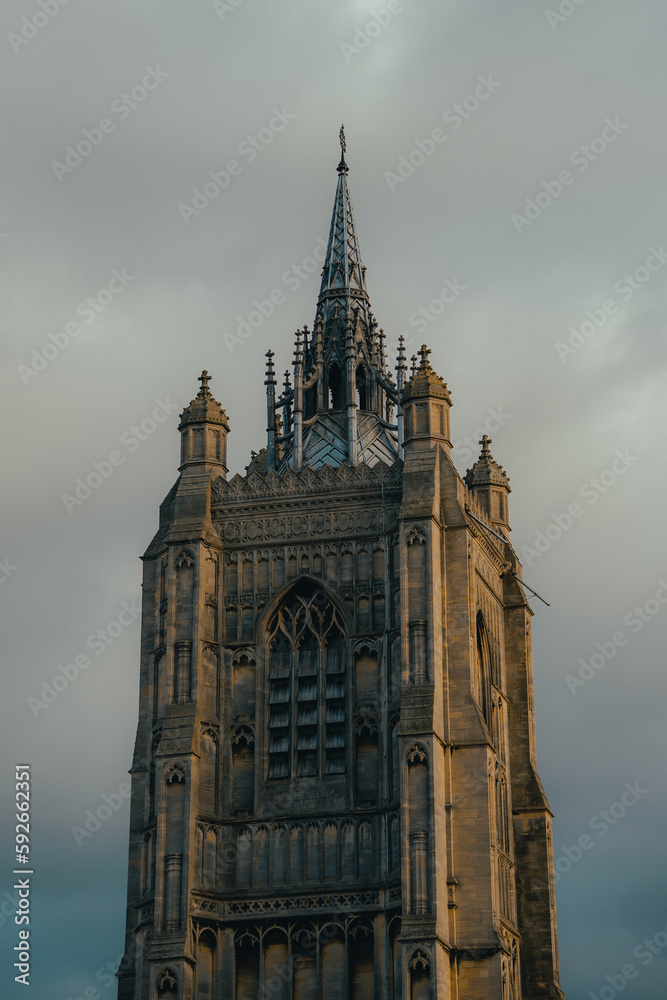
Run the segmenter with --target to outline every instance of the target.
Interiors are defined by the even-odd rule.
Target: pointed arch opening
[[[344,406],[342,378],[342,373],[338,364],[334,362],[330,366],[327,373],[328,391],[328,399],[329,409],[335,410],[340,409]]]
[[[476,624],[475,667],[474,687],[477,700],[487,727],[491,728],[491,698],[490,675],[490,655],[488,638],[483,616],[481,611],[477,613]]]
[[[367,373],[365,365],[358,365],[356,372],[356,401],[358,409],[363,411],[369,409],[369,389]]]
[[[345,627],[341,614],[324,590],[313,581],[301,578],[288,592],[268,620],[268,663],[269,779],[318,777],[345,773],[347,644]]]
[[[197,945],[196,984],[196,1000],[213,1000],[214,994],[214,988],[216,949],[216,939],[212,931],[207,929],[200,934]]]

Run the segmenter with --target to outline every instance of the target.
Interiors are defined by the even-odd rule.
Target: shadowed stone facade
[[[226,478],[227,418],[201,374],[201,390],[182,414],[180,478],[161,505],[159,529],[144,557],[140,713],[133,767],[126,956],[119,974],[119,1000],[557,1000],[559,989],[550,809],[536,771],[530,621],[518,560],[509,541],[508,479],[483,440],[480,458],[463,480],[451,461],[450,393],[422,349],[408,374],[401,343],[394,381],[385,362],[384,336],[370,310],[343,154],[314,327],[297,333],[292,376],[278,395],[271,351],[266,365],[267,446],[252,458],[245,477]]]

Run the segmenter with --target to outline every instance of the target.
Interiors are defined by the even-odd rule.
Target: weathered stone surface
[[[517,580],[521,570],[509,540],[507,476],[491,457],[487,440],[466,486],[450,461],[449,390],[431,367],[425,347],[406,384],[401,350],[397,387],[384,369],[382,341],[370,314],[356,240],[340,234],[353,225],[343,162],[317,328],[297,341],[296,377],[284,396],[285,423],[276,422],[272,360],[268,370],[269,445],[251,461],[247,477],[225,478],[227,417],[210,394],[206,372],[198,396],[183,413],[181,476],[161,507],[159,529],[144,557],[140,711],[133,767],[126,956],[120,972],[119,1000],[219,1000],[375,1000],[555,1000],[562,997],[558,982],[551,815],[536,769],[529,609]],[[363,363],[366,413],[358,422],[352,398],[356,365]],[[298,426],[299,379],[321,419]],[[329,451],[319,445],[332,425],[342,428]],[[388,423],[392,399],[405,405],[395,426]],[[302,462],[311,447],[318,453],[315,469]],[[336,283],[344,271],[354,288]],[[339,366],[336,385],[327,364]]]

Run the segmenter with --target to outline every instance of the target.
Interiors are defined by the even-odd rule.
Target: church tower
[[[349,189],[344,135],[327,251],[313,327],[296,332],[292,371],[279,392],[270,350],[266,370],[267,442],[242,475],[229,478],[226,463],[227,415],[211,393],[207,371],[196,396],[181,415],[181,475],[161,506],[159,528],[144,558],[139,726],[133,759],[126,953],[118,975],[121,1000],[564,1000],[559,986],[551,814],[536,768],[530,619],[519,562],[509,540],[508,476],[493,459],[485,436],[479,459],[463,480],[451,461],[450,393],[423,346],[408,372],[402,340],[393,375],[387,363],[384,335],[371,310]]]

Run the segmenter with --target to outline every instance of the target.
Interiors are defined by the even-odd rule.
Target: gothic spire
[[[384,335],[371,311],[348,184],[345,134],[342,126],[340,132],[341,155],[337,170],[338,176],[328,243],[312,333],[306,327],[296,333],[293,382],[287,375],[283,393],[274,401],[272,390],[267,402],[269,467],[279,472],[289,467],[299,469],[306,465],[314,466],[367,463],[373,466],[378,460],[390,466],[398,455],[396,435],[398,428],[392,421],[394,407],[398,407],[398,392],[386,367]],[[277,410],[283,414],[281,432],[275,431]]]
[[[365,321],[370,322],[370,307],[366,286],[365,273],[366,269],[362,262],[356,224],[347,179],[349,169],[345,159],[346,144],[343,126],[340,128],[341,158],[337,168],[338,179],[332,215],[328,242],[317,306],[317,314],[325,323],[336,314],[337,305],[339,319],[344,322],[352,308],[360,305]]]

